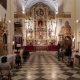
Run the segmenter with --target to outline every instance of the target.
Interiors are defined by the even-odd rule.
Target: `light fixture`
[[[11,20],[7,21],[10,23],[11,23]]]
[[[79,21],[77,18],[76,23],[79,23],[80,21],[80,19]]]
[[[75,38],[73,38],[72,40],[74,43],[75,39]]]
[[[29,37],[32,35],[29,33],[26,35]]]
[[[15,42],[15,41],[13,41],[12,43],[14,46]]]
[[[22,13],[25,14],[25,11],[23,9]]]
[[[22,6],[22,13],[25,14],[25,8],[26,7]]]
[[[55,14],[58,14],[58,11],[56,11]]]

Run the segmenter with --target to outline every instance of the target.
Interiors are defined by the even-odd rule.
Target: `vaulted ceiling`
[[[61,5],[63,1],[64,0],[16,0],[18,5],[22,10],[23,11],[27,11],[34,5],[39,2],[41,2],[47,5],[54,11],[58,11],[58,9]]]

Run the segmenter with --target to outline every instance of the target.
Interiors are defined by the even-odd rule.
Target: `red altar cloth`
[[[54,45],[50,45],[48,46],[47,47],[47,51],[57,51],[58,50],[58,46]]]
[[[58,50],[58,46],[54,45],[44,46],[31,46],[33,45],[29,46],[30,45],[26,46],[25,45],[24,50],[32,52],[39,50],[43,50],[44,52],[44,50],[49,51],[57,51]]]
[[[30,51],[31,52],[36,51],[36,46],[26,46],[24,47],[26,51]]]

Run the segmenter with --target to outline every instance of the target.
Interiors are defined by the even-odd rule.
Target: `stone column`
[[[7,18],[8,30],[8,54],[12,54],[13,52],[13,44],[14,32],[14,0],[7,0]]]
[[[75,45],[75,49],[78,49],[77,38],[77,30],[76,17],[76,0],[73,0],[73,4],[71,5],[73,5],[72,12],[72,17],[73,29],[74,33]]]
[[[23,35],[23,46],[26,46],[26,30],[25,23],[25,19],[23,17],[22,21],[22,25]]]

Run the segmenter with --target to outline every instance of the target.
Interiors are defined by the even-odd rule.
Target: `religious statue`
[[[39,8],[36,12],[37,16],[41,17],[42,15],[43,17],[44,13],[43,9]]]
[[[43,27],[43,21],[41,20],[38,21],[38,26],[39,28]]]
[[[69,45],[71,48],[72,44],[72,35],[71,26],[70,26],[68,21],[66,21],[64,26],[62,27],[59,35],[64,37],[63,38],[61,41],[61,45],[63,43],[64,48],[67,48]]]
[[[48,32],[49,37],[51,37],[52,29],[50,28],[49,27]]]
[[[66,21],[64,26],[62,27],[59,35],[63,35],[64,37],[69,36],[71,37],[72,35],[71,26],[70,26],[68,21]]]
[[[31,27],[29,30],[29,34],[30,32],[32,36],[33,31]]]

